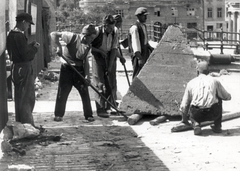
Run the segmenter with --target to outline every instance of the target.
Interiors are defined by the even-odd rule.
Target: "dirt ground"
[[[154,117],[148,115],[135,125],[130,126],[122,116],[113,115],[109,118],[101,118],[96,116],[94,104],[92,102],[94,112],[95,122],[86,122],[83,117],[80,98],[77,92],[74,88],[70,94],[63,122],[53,122],[53,114],[58,82],[54,81],[45,80],[36,102],[34,114],[35,124],[44,128],[44,132],[39,137],[31,139],[26,139],[12,142],[13,146],[26,151],[25,156],[15,152],[4,153],[0,161],[0,171],[19,170],[54,171],[58,170],[75,171],[162,171],[222,171],[236,171],[240,170],[240,165],[239,161],[240,155],[240,118],[238,118],[223,122],[223,132],[220,134],[213,133],[209,126],[204,126],[202,136],[194,136],[192,130],[176,133],[171,133],[171,128],[177,124],[180,120],[167,120],[167,122],[154,126],[149,123]],[[225,75],[218,78],[229,91],[232,95],[232,101],[228,102],[224,102],[224,114],[234,114],[239,115],[240,108],[240,73],[233,72],[229,75]],[[127,90],[127,86],[126,79],[123,72],[118,72],[118,95],[120,100]],[[9,119],[14,121],[14,115],[11,109],[13,102],[9,102]],[[93,91],[90,90],[91,99],[93,99]],[[58,61],[55,61],[54,65],[58,65]]]

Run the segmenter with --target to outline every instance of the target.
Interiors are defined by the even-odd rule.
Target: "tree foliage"
[[[89,6],[86,8],[82,9],[80,8],[77,0],[59,0],[57,9],[56,13],[56,17],[58,30],[66,30],[76,32],[80,32],[80,31],[84,25],[88,24],[93,23],[99,26],[102,22],[103,17],[108,14],[115,14],[116,10],[115,4],[107,3],[103,6],[96,6],[98,5]]]
[[[100,25],[102,22],[103,17],[106,15],[110,14],[112,15],[116,13],[116,8],[114,4],[106,4],[103,6],[99,6],[95,5],[93,6],[89,6],[87,9],[87,16],[88,21],[90,21],[98,25]]]

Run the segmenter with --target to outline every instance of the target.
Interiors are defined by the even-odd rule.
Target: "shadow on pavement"
[[[34,116],[36,126],[41,125],[45,128],[44,137],[61,135],[60,141],[54,141],[46,138],[45,141],[38,141],[37,138],[26,141],[19,141],[18,146],[22,146],[26,151],[26,155],[21,156],[17,153],[13,152],[4,155],[4,156],[0,161],[0,170],[8,170],[8,166],[22,164],[33,167],[37,171],[45,170],[49,171],[58,170],[80,170],[113,171],[119,171],[124,170],[135,171],[156,170],[167,171],[169,170],[160,159],[156,156],[152,150],[145,145],[131,127],[126,124],[120,116],[106,119],[95,117],[96,121],[85,123],[81,112],[66,112],[62,122],[56,122],[52,121],[53,117],[48,113],[39,113]]]

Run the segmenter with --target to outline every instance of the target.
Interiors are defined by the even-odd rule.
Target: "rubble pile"
[[[41,90],[45,87],[43,86],[52,82],[55,82],[59,80],[59,74],[56,73],[52,71],[49,71],[46,69],[42,70],[41,71],[38,76],[37,78],[36,76],[35,83],[35,94],[36,98],[38,98],[42,95]]]

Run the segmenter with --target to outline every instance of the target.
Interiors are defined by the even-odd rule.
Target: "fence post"
[[[221,50],[221,54],[223,54],[223,44],[221,44],[220,49]]]
[[[203,35],[203,45],[205,51],[205,30],[202,31]],[[206,44],[206,46],[207,46],[207,45]],[[206,48],[206,50],[207,50],[207,49]]]
[[[238,42],[237,41],[236,47],[235,54],[239,54],[240,52],[239,46],[240,48],[240,46]]]
[[[221,26],[221,48],[220,46],[221,50],[221,54],[223,54],[223,28]]]
[[[206,50],[208,50],[208,44],[207,42],[205,48],[206,46]]]

